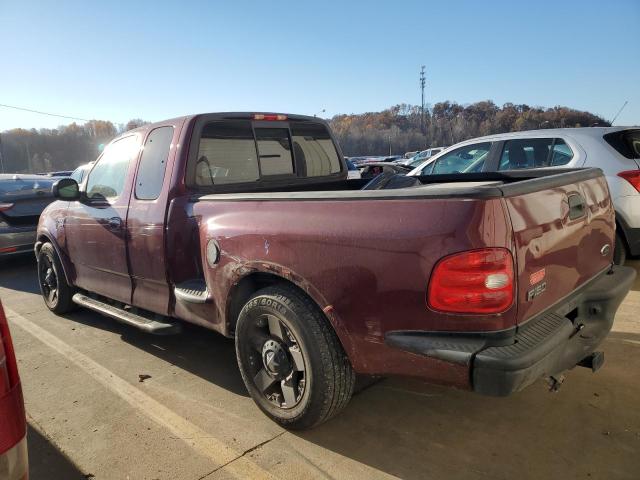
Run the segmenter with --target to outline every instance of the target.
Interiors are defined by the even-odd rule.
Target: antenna
[[[613,126],[615,121],[618,117],[619,115],[626,106],[628,104],[628,100],[626,100],[620,109],[614,117],[611,122],[611,126]]]

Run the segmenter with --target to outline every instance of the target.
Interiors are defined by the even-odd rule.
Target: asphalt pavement
[[[8,315],[19,363],[28,415],[31,479],[143,479],[300,478],[507,479],[640,479],[640,279],[618,311],[613,331],[603,345],[607,362],[596,375],[581,367],[572,370],[558,393],[549,393],[542,381],[509,398],[492,398],[400,378],[384,379],[360,391],[342,414],[310,432],[287,432],[266,418],[247,395],[236,364],[233,341],[198,327],[188,326],[181,335],[161,337],[148,335],[84,309],[61,317],[50,313],[39,296],[34,260],[25,256],[0,263],[0,297]],[[631,263],[640,270],[640,261]]]

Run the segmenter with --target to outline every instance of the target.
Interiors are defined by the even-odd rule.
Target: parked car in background
[[[91,168],[95,162],[90,162],[86,164],[81,165],[74,170],[69,176],[75,180],[79,184],[81,184],[85,177],[87,173]]]
[[[615,263],[623,264],[628,255],[640,256],[640,127],[588,127],[583,128],[549,129],[507,133],[471,139],[460,143],[423,162],[412,171],[410,175],[448,174],[462,172],[508,171],[522,169],[595,167],[602,169],[606,177],[616,213]]]
[[[355,165],[359,167],[362,165],[377,162],[383,162],[385,157],[375,156],[359,156],[357,157],[349,157],[349,158]]]
[[[34,243],[37,225],[40,214],[53,199],[51,187],[59,178],[30,174],[0,174],[0,257],[25,252],[31,251]]]
[[[72,173],[71,169],[66,171],[62,171],[48,172],[46,175],[54,177],[67,177],[71,175]]]
[[[434,147],[419,152],[412,157],[405,160],[402,160],[398,162],[407,165],[411,163],[415,163],[419,161],[423,161],[428,159],[436,155],[445,149],[443,147]]]
[[[347,166],[326,122],[314,117],[269,113],[214,113],[172,119],[127,131],[107,146],[80,187],[72,178],[60,179],[53,189],[58,200],[47,207],[40,219],[36,249],[38,278],[45,306],[59,315],[80,305],[151,333],[176,333],[184,320],[235,338],[237,364],[250,396],[269,417],[290,429],[311,428],[341,412],[353,393],[356,373],[371,375],[405,375],[490,395],[509,395],[546,376],[556,385],[562,372],[579,364],[597,370],[605,358],[595,350],[609,332],[617,308],[634,281],[635,269],[611,265],[615,223],[610,197],[601,170],[483,173],[481,179],[470,180],[467,175],[415,177],[388,175],[406,185],[387,189],[383,174],[372,181],[347,180]],[[567,203],[572,205],[569,224],[563,222]],[[398,169],[398,165],[382,163],[383,168]]]
[[[17,363],[7,320],[1,304],[0,305],[0,480],[28,480],[28,460],[26,430],[26,421],[25,410],[20,380],[18,373]]]
[[[392,173],[405,175],[411,171],[411,167],[385,162],[373,162],[364,164],[359,167],[361,178],[366,179],[370,179],[382,173]]]
[[[345,161],[348,169],[348,173],[347,178],[350,179],[360,179],[361,175],[360,171],[353,161],[350,160],[345,157]]]

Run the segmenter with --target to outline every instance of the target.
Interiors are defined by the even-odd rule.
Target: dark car
[[[366,179],[371,179],[382,173],[406,174],[412,170],[412,168],[403,165],[384,162],[373,162],[364,164],[359,167],[361,178]]]
[[[615,312],[633,282],[635,270],[612,265],[615,218],[605,179],[598,168],[556,172],[539,171],[394,177],[407,183],[401,188],[381,188],[366,180],[348,180],[346,163],[326,122],[314,117],[267,113],[214,113],[179,118],[144,126],[121,135],[104,150],[80,187],[73,178],[60,179],[52,190],[59,200],[47,207],[40,219],[36,248],[39,283],[46,306],[59,315],[80,305],[151,333],[177,333],[183,322],[195,323],[235,339],[237,364],[250,396],[267,415],[287,428],[309,428],[329,419],[345,407],[354,391],[355,375],[407,375],[488,395],[509,395],[546,376],[556,386],[561,373],[579,364],[597,370],[605,357],[596,350],[610,330]]]
[[[26,418],[21,386],[15,355],[7,321],[1,303],[0,305],[0,478],[4,480],[26,480],[28,476],[27,446],[26,433]]]
[[[40,214],[49,203],[54,200],[51,191],[52,185],[56,182],[57,178],[39,175],[25,174],[0,174],[0,257],[25,252],[31,251],[35,242],[37,225]]]

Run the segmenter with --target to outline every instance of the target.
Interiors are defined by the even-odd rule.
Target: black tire
[[[46,305],[50,310],[57,314],[62,314],[73,310],[76,306],[72,301],[72,297],[75,292],[73,288],[67,283],[60,261],[56,252],[51,243],[45,243],[40,249],[37,256],[38,272],[38,279],[41,292]]]
[[[615,236],[615,241],[613,259],[614,264],[619,265],[624,265],[627,256],[626,245],[624,240],[617,230]]]
[[[240,312],[236,327],[235,345],[240,372],[250,395],[265,414],[283,427],[294,430],[311,428],[326,421],[341,411],[348,403],[353,393],[356,375],[335,333],[323,313],[311,299],[292,286],[283,284],[265,288],[255,293],[247,302]],[[277,321],[279,332],[273,333],[273,326]],[[290,403],[285,390],[289,393]]]

